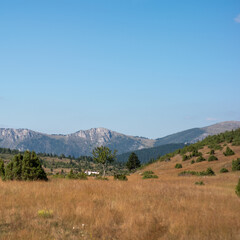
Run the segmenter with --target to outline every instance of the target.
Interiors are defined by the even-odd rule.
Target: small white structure
[[[99,175],[99,172],[95,171],[92,171],[86,170],[84,173],[88,175],[88,176],[93,175]]]

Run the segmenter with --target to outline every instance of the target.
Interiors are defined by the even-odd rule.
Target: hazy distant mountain
[[[201,128],[195,128],[184,131],[169,135],[165,137],[156,139],[155,144],[153,145],[157,146],[172,143],[193,143],[202,140],[208,136],[218,134],[227,131],[234,130],[240,128],[240,121],[226,121],[209,126]]]
[[[202,128],[195,128],[174,134],[161,138],[155,140],[142,137],[130,136],[119,133],[103,128],[94,128],[84,131],[82,130],[72,134],[64,135],[56,135],[58,134],[50,135],[41,133],[26,129],[18,129],[0,128],[0,147],[23,150],[29,149],[37,152],[41,152],[57,154],[73,155],[76,157],[80,155],[90,155],[94,147],[102,145],[108,146],[109,148],[118,150],[118,154],[156,146],[174,143],[191,143],[202,139],[209,135],[215,134],[229,130],[240,128],[240,122],[238,121],[225,122]]]
[[[17,149],[22,151],[27,149],[36,151],[37,152],[41,152],[59,154],[63,153],[68,156],[69,155],[79,156],[80,155],[91,155],[92,149],[98,146],[105,145],[112,149],[117,149],[119,153],[145,148],[152,147],[154,144],[154,140],[148,139],[146,138],[129,136],[122,134],[103,128],[93,128],[89,130],[84,131],[82,130],[72,134],[64,135],[49,135],[36,132],[26,129],[8,129],[0,128],[0,147],[6,148]]]

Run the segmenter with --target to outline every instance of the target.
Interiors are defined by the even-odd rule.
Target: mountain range
[[[0,147],[4,148],[17,149],[21,151],[27,150],[33,150],[37,152],[50,153],[60,155],[60,154],[71,155],[77,157],[81,155],[91,155],[92,149],[98,146],[104,145],[112,149],[117,149],[119,154],[147,148],[151,148],[167,144],[189,143],[193,143],[203,139],[208,136],[240,128],[240,121],[228,121],[201,128],[195,128],[169,135],[168,136],[156,139],[150,139],[142,137],[125,135],[105,128],[94,128],[87,130],[81,130],[75,133],[63,135],[59,134],[46,134],[26,129],[0,128]]]

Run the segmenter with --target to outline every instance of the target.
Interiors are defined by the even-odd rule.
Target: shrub
[[[114,176],[114,180],[128,181],[126,180],[128,180],[126,175],[124,174],[115,174]]]
[[[191,164],[194,164],[196,162],[193,160],[192,159]]]
[[[228,147],[227,147],[225,152],[224,153],[225,156],[230,156],[235,154],[233,150]]]
[[[199,162],[205,161],[207,160],[203,157],[201,156],[197,158],[196,160],[197,164]]]
[[[145,175],[141,178],[145,179],[154,178],[158,178],[158,176],[156,175]]]
[[[209,163],[211,161],[217,161],[218,159],[216,156],[212,155],[211,156],[210,155],[208,159]]]
[[[195,185],[206,185],[202,182],[204,181],[199,181],[201,182],[195,182]]]
[[[235,191],[238,196],[240,197],[240,178],[236,187],[236,191]]]
[[[213,149],[211,149],[210,154],[210,155],[214,155],[215,154],[215,150]]]
[[[146,172],[142,173],[142,177],[143,179],[158,178],[158,176],[153,174],[155,173],[152,171],[144,171]]]
[[[238,160],[233,160],[232,163],[232,171],[240,171],[240,158],[236,159]]]
[[[86,174],[84,172],[74,173],[72,169],[70,171],[66,176],[66,178],[70,179],[74,179],[87,180],[88,179]]]
[[[106,177],[100,176],[95,177],[96,180],[104,180],[108,181],[109,179]]]
[[[211,176],[215,175],[214,171],[210,168],[209,168],[205,171],[198,172],[196,171],[184,171],[178,174],[180,176],[186,176],[190,175],[201,176]]]
[[[77,179],[86,180],[88,179],[87,175],[83,172],[79,172],[78,174],[77,172]]]
[[[38,212],[38,216],[44,218],[52,218],[53,216],[53,211],[51,210],[39,210]]]
[[[202,154],[200,151],[199,153],[197,149],[194,149],[190,155],[190,157],[195,157],[202,156]]]
[[[200,173],[203,173],[203,175],[210,176],[211,176],[215,175],[214,171],[210,168],[208,168],[204,173],[204,171]]]
[[[182,157],[182,161],[185,161],[189,159],[190,158],[186,155],[183,155]]]
[[[208,148],[216,150],[222,150],[222,146],[218,144],[210,144],[208,147]]]
[[[220,173],[224,173],[229,172],[228,169],[224,168],[223,167],[220,171]]]
[[[175,168],[179,169],[182,168],[182,164],[177,163],[175,166]]]
[[[142,175],[147,175],[154,174],[154,172],[152,171],[144,171],[146,172],[142,173]]]

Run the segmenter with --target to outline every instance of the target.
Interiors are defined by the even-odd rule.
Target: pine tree
[[[16,155],[15,155],[12,162],[13,162],[13,166],[12,171],[13,179],[16,180],[22,180],[22,164],[23,156],[20,154]]]
[[[5,169],[5,180],[13,180],[14,179],[13,174],[13,161],[12,161],[8,163]]]
[[[4,163],[2,159],[0,159],[0,176],[4,181],[5,177],[5,170]]]
[[[128,162],[126,164],[127,167],[130,171],[135,169],[141,166],[141,164],[140,160],[139,160],[137,155],[133,152],[132,152],[129,157]]]
[[[47,177],[45,172],[41,165],[41,164],[35,152],[34,151],[32,152],[26,151],[23,156],[22,167],[22,180],[47,180]]]

